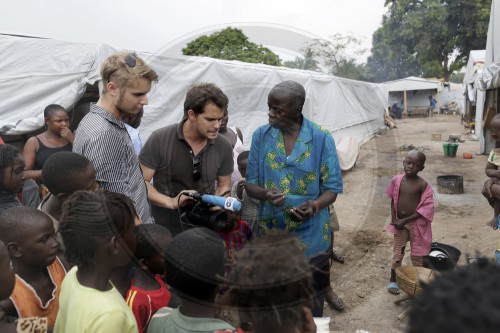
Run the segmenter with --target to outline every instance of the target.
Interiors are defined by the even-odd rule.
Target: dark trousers
[[[313,287],[315,291],[315,297],[314,302],[311,309],[313,317],[323,317],[324,301],[324,296],[330,283],[329,278],[329,270],[330,268],[329,259],[331,255],[327,253],[324,253],[310,259],[310,263],[312,267],[313,277]]]

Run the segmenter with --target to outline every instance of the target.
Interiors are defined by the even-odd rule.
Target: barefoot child
[[[21,153],[13,147],[8,145],[0,145],[0,214],[7,209],[13,207],[22,206],[16,194],[22,191],[25,180],[24,170],[25,166],[24,159]]]
[[[134,232],[137,242],[135,255],[138,262],[135,271],[135,275],[126,296],[126,302],[132,310],[136,319],[140,333],[147,332],[148,326],[152,317],[159,309],[168,305],[171,295],[161,277],[165,275],[165,270],[164,257],[165,250],[172,239],[171,233],[163,226],[156,224],[141,224],[136,227]]]
[[[431,249],[432,237],[431,223],[434,215],[434,209],[433,192],[431,186],[423,179],[418,176],[418,173],[424,169],[426,157],[421,151],[411,150],[403,161],[404,173],[394,176],[386,192],[391,199],[391,222],[388,227],[388,231],[394,234],[393,258],[392,260],[390,282],[388,286],[388,291],[393,294],[399,294],[399,289],[396,282],[396,275],[395,271],[397,267],[401,266],[405,251],[406,244],[409,240],[411,248],[411,261],[414,266],[423,266],[423,256],[428,255]]]
[[[485,170],[486,175],[490,178],[486,182],[483,190],[483,194],[488,200],[494,211],[493,218],[486,224],[494,229],[498,229],[500,208],[500,186],[499,182],[500,176],[499,170],[500,162],[500,148],[495,148],[490,153]],[[491,128],[491,138],[498,143],[500,142],[500,114],[496,114],[492,119],[490,124]]]
[[[134,315],[119,292],[110,281],[113,270],[128,264],[132,258],[136,243],[133,232],[136,213],[132,201],[124,195],[110,192],[96,192],[78,191],[68,198],[64,204],[59,229],[66,247],[66,253],[68,260],[76,265],[68,273],[63,283],[60,296],[60,307],[54,331],[55,333],[62,332],[81,333],[85,332],[104,333],[112,332],[133,333],[138,331]]]
[[[54,327],[59,307],[59,294],[62,282],[66,274],[65,268],[57,256],[58,244],[55,238],[55,231],[51,220],[46,214],[34,208],[28,207],[14,207],[3,212],[0,216],[0,238],[7,246],[16,278],[16,284],[13,292],[9,299],[1,302],[1,307],[7,315],[21,318],[32,317],[46,317],[48,321],[48,327]]]

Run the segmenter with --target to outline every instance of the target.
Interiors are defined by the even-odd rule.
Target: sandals
[[[396,282],[390,282],[388,285],[388,292],[394,295],[399,295],[400,293],[399,287],[398,286]]]

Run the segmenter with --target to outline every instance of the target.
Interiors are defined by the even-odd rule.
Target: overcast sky
[[[383,13],[385,13],[384,0],[202,0],[69,0],[1,0],[0,5],[0,33],[31,35],[73,41],[109,44],[116,47],[149,52],[155,52],[174,40],[178,40],[198,30],[202,31],[214,26],[235,25],[239,23],[259,23],[285,25],[325,38],[335,33],[346,33],[350,32],[359,38],[363,38],[365,47],[370,48],[372,34],[380,26]]]

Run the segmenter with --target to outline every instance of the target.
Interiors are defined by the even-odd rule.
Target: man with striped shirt
[[[126,195],[132,199],[138,215],[143,223],[154,223],[147,197],[147,190],[140,167],[139,162],[129,135],[121,119],[125,114],[137,114],[148,103],[147,94],[150,90],[152,82],[158,79],[156,72],[134,53],[118,53],[107,58],[102,65],[101,74],[103,87],[101,95],[97,103],[92,105],[90,111],[81,121],[76,132],[73,151],[82,154],[91,160],[96,170],[96,179],[102,189]]]

